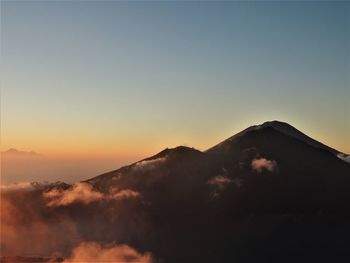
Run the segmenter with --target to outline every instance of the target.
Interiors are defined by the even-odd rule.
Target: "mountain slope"
[[[350,164],[343,161],[335,155],[339,152],[308,137],[288,124],[279,122],[268,122],[261,125],[251,127],[245,130],[204,152],[182,146],[172,149],[166,149],[153,156],[111,172],[93,178],[86,181],[102,192],[107,192],[114,188],[123,189],[130,189],[141,193],[147,201],[158,207],[179,206],[183,209],[192,210],[191,206],[211,204],[215,200],[220,200],[221,204],[226,203],[237,212],[244,206],[244,210],[287,209],[291,206],[300,210],[308,207],[317,210],[324,206],[345,205],[349,198],[348,190],[350,185]]]
[[[8,238],[3,238],[1,245],[2,253],[0,260],[46,261],[47,257],[27,257],[39,251],[37,236],[44,235],[47,242],[40,242],[47,250],[47,256],[59,251],[65,258],[80,241],[92,241],[102,245],[127,245],[142,254],[150,252],[155,263],[232,262],[240,263],[271,262],[349,262],[350,226],[350,164],[338,158],[339,152],[308,137],[288,124],[274,121],[250,127],[204,152],[184,146],[164,150],[153,156],[73,185],[58,182],[51,184],[26,184],[16,190],[1,191],[6,202],[0,215],[6,217],[10,212],[15,215],[6,221],[9,225],[1,230],[11,229]],[[10,257],[20,255],[7,248],[22,252],[24,257]],[[10,238],[19,235],[18,239]]]
[[[129,232],[128,241],[132,240],[132,245],[142,251],[152,251],[161,262],[285,262],[298,260],[304,262],[314,261],[327,262],[335,256],[345,255],[350,239],[350,192],[350,165],[337,157],[339,152],[310,138],[288,124],[274,121],[251,127],[239,133],[204,152],[182,146],[172,149],[166,149],[151,157],[85,181],[99,191],[107,193],[116,188],[138,192],[142,198],[138,211],[142,211],[143,219],[149,232],[140,236],[133,231]]]

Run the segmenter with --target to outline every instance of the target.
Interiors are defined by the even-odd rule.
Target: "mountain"
[[[141,237],[137,234],[128,237],[128,241],[142,251],[151,251],[164,262],[292,262],[296,260],[304,262],[315,261],[327,262],[348,255],[347,250],[350,243],[350,164],[339,158],[339,154],[346,155],[309,137],[287,123],[274,121],[250,127],[213,147],[203,152],[184,146],[164,150],[153,156],[111,172],[106,173],[85,181],[101,192],[107,193],[114,189],[123,190],[127,189],[139,193],[143,200],[138,210],[144,216],[148,231]],[[126,229],[132,229],[131,224],[125,221]]]
[[[43,262],[47,260],[46,256],[30,258],[26,255],[38,255],[39,250],[28,241],[36,245],[37,236],[49,236],[41,244],[49,245],[43,255],[58,255],[66,259],[81,241],[96,242],[107,247],[124,244],[143,255],[150,252],[155,263],[205,263],[306,262],[350,262],[350,163],[344,161],[348,156],[309,137],[287,123],[273,121],[250,127],[205,151],[183,146],[164,150],[150,157],[73,185],[58,182],[51,184],[29,184],[13,186],[21,191],[3,191],[2,196],[11,207],[0,214],[6,218],[10,211],[13,215],[2,229],[10,229],[8,238],[1,245],[2,251],[10,251],[0,261],[9,262],[20,244],[23,258],[14,257],[22,262],[41,258]],[[17,230],[21,240],[13,239]]]
[[[113,186],[124,187],[138,185],[142,188],[152,185],[144,181],[152,179],[152,183],[173,178],[169,175],[175,173],[174,177],[178,181],[195,177],[202,177],[208,180],[211,176],[223,174],[227,177],[241,178],[242,180],[256,173],[253,168],[253,161],[261,166],[261,174],[268,174],[282,178],[289,175],[295,178],[302,176],[306,179],[313,175],[320,177],[346,173],[350,165],[338,157],[339,154],[346,155],[307,136],[289,124],[277,121],[273,121],[250,127],[203,152],[189,147],[181,146],[171,149],[166,149],[153,156],[111,172],[100,175],[85,181],[104,191]],[[265,166],[269,164],[274,166],[274,171],[269,171]]]

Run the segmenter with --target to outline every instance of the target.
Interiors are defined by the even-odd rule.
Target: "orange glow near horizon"
[[[23,151],[34,151],[48,158],[67,159],[119,159],[123,160],[143,158],[153,155],[164,149],[184,145],[195,148],[202,151],[207,149],[248,127],[245,123],[237,127],[228,127],[210,137],[209,133],[203,134],[175,134],[171,138],[171,134],[150,134],[146,132],[144,136],[137,134],[117,134],[113,137],[111,134],[96,136],[87,133],[74,135],[63,134],[59,136],[56,134],[27,134],[11,133],[7,132],[2,134],[2,142],[1,151],[5,151],[11,148],[14,148]],[[306,125],[301,128],[296,125],[295,127],[309,136],[339,151],[350,154],[350,142],[344,142],[343,138],[347,136],[346,131],[336,131],[332,134],[317,130],[317,132]]]

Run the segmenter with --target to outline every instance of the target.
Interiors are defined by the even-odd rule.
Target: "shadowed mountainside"
[[[338,158],[339,152],[312,139],[286,123],[274,121],[251,127],[204,152],[182,146],[172,149],[167,149],[149,158],[117,170],[96,177],[86,181],[102,192],[108,192],[110,188],[129,189],[140,193],[148,205],[146,210],[149,217],[152,231],[142,242],[147,250],[152,251],[166,262],[240,262],[270,262],[275,258],[279,260],[299,259],[304,256],[319,260],[330,259],[340,252],[346,252],[346,247],[350,242],[349,211],[350,164]],[[321,248],[328,248],[325,250],[315,252]]]
[[[350,164],[338,157],[346,155],[312,139],[286,123],[274,121],[250,127],[204,152],[184,146],[164,150],[153,156],[111,172],[100,175],[75,185],[59,183],[48,185],[35,185],[35,192],[23,192],[23,201],[34,196],[41,217],[56,223],[63,219],[75,227],[76,240],[70,241],[72,246],[82,240],[106,243],[126,244],[142,253],[150,252],[155,262],[166,263],[223,262],[323,262],[349,260],[350,228]],[[7,200],[22,203],[14,193],[7,193]],[[17,224],[28,225],[33,222],[26,216]],[[66,257],[72,248],[66,245],[60,251]],[[30,210],[34,222],[39,217]]]

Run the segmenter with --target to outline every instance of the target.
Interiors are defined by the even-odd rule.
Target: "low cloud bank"
[[[74,221],[64,214],[58,214],[53,211],[48,211],[44,201],[43,201],[40,190],[36,190],[28,184],[21,184],[21,187],[8,187],[2,186],[2,189],[8,189],[5,191],[1,191],[0,220],[0,233],[1,237],[0,242],[1,254],[11,256],[52,255],[56,253],[67,252],[66,249],[70,247],[74,247],[82,241],[81,237]]]
[[[261,173],[264,169],[270,172],[275,172],[277,169],[277,162],[274,160],[269,160],[264,158],[261,158],[257,159],[253,159],[251,163],[251,166],[252,170],[257,171],[255,172]]]
[[[8,184],[4,185],[0,185],[0,191],[3,192],[8,192],[20,190],[25,191],[31,191],[37,189],[34,186],[34,184],[29,182],[18,182],[20,183]]]
[[[62,263],[85,262],[97,262],[132,263],[152,263],[153,261],[151,255],[148,253],[142,254],[138,252],[134,249],[126,245],[114,246],[109,245],[103,246],[95,242],[83,242],[73,250],[71,257],[64,261]]]
[[[55,256],[66,258],[71,255],[66,262],[77,262],[86,248],[93,249],[95,254],[86,254],[85,262],[105,262],[107,258],[112,257],[107,262],[152,262],[149,254],[140,254],[132,248],[127,246],[103,246],[97,245],[115,242],[122,244],[126,244],[135,237],[143,236],[148,226],[143,212],[141,202],[122,202],[122,200],[138,200],[142,197],[138,192],[128,189],[113,189],[107,193],[102,193],[94,190],[90,184],[82,183],[71,186],[64,186],[56,184],[37,185],[32,183],[22,183],[11,185],[1,185],[0,226],[0,242],[1,256],[42,256],[46,257]],[[136,229],[131,233],[124,229]],[[85,241],[93,241],[97,243],[90,244]]]

